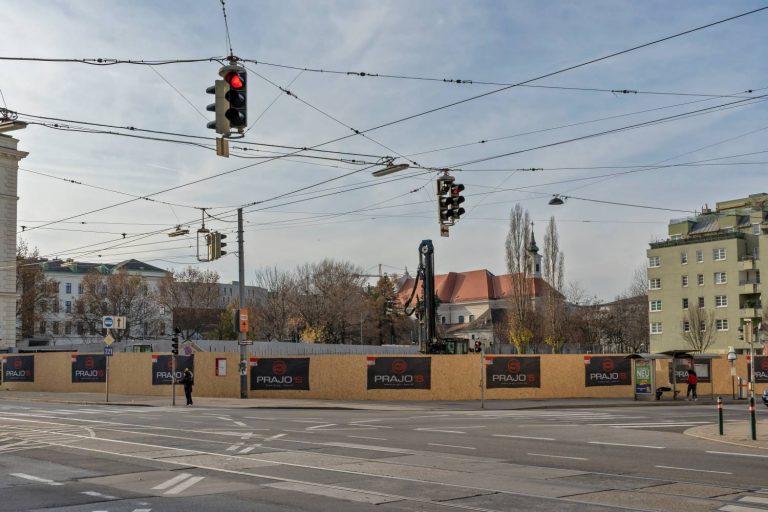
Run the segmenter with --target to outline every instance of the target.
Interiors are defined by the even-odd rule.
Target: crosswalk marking
[[[178,494],[201,481],[206,477],[200,476],[194,476],[188,473],[180,473],[174,477],[151,488],[154,490],[163,490],[165,495],[173,495]]]
[[[754,497],[750,496],[741,497],[738,501],[742,502],[755,503],[768,505],[768,498]]]
[[[737,505],[727,505],[718,509],[719,511],[726,512],[765,512],[766,509],[750,507],[741,506]]]
[[[191,474],[185,473],[181,473],[170,479],[151,488],[154,490],[164,490],[192,476]]]
[[[46,484],[53,486],[61,486],[65,484],[57,482],[52,480],[38,477],[22,473],[11,473],[11,476],[15,476],[15,477]]]
[[[94,491],[85,491],[80,493],[86,495],[93,497],[101,498],[111,500],[116,500],[120,499],[120,498],[113,496],[104,494]]]
[[[165,492],[164,494],[169,495],[178,494],[199,482],[206,477],[200,476],[190,478],[185,481],[180,483],[174,487]]]

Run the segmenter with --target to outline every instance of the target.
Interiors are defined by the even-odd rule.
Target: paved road
[[[605,511],[626,510],[755,512],[768,510],[768,452],[683,436],[683,430],[714,421],[712,406],[577,409],[440,411],[312,410],[85,406],[0,400],[0,511],[42,510],[76,512],[218,511],[435,511],[465,510],[482,511]],[[743,410],[728,409],[726,421],[744,420]],[[768,419],[764,407],[758,413]]]

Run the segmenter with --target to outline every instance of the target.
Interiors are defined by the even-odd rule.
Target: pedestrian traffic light
[[[215,85],[206,89],[206,93],[215,95],[215,102],[206,107],[207,111],[215,112],[215,121],[207,123],[207,128],[214,129],[216,133],[226,135],[230,133],[230,123],[226,116],[228,105],[226,95],[229,89],[227,82],[223,80],[216,80]]]
[[[237,66],[225,66],[220,72],[228,85],[228,89],[225,94],[227,105],[225,116],[229,123],[231,128],[235,128],[242,133],[247,124],[247,75],[244,68]]]

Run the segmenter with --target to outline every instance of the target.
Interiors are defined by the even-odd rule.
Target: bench
[[[671,392],[672,388],[664,386],[656,388],[656,400],[660,400],[664,392]],[[675,400],[679,394],[680,394],[681,390],[675,390],[674,396]]]

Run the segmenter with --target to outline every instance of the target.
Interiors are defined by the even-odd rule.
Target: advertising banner
[[[654,393],[653,384],[653,361],[637,359],[635,362],[635,368],[634,372],[635,378],[635,394],[643,394],[650,395]]]
[[[768,383],[768,356],[755,356],[754,365],[755,379],[755,383]]]
[[[367,389],[431,389],[431,357],[380,357],[369,356],[367,361],[368,365],[367,372]]]
[[[34,356],[5,356],[5,363],[3,366],[3,382],[34,382]]]
[[[106,357],[103,355],[75,355],[73,354],[71,358],[71,383],[99,382],[106,382]]]
[[[251,369],[250,390],[309,390],[309,380],[310,358],[250,358]]]
[[[698,383],[711,383],[711,360],[707,359],[698,359],[694,358],[693,360],[689,359],[674,359],[676,373],[675,377],[677,383],[686,383],[688,376],[688,370],[693,366],[696,372],[698,380]],[[670,363],[668,375],[670,383],[672,382],[672,366]]]
[[[631,365],[630,360],[620,356],[585,356],[585,387],[604,386],[631,385]]]
[[[172,384],[172,355],[152,355],[152,385],[168,385]],[[176,366],[175,379],[177,383],[181,381],[184,369],[187,368],[194,374],[194,356],[176,356]]]
[[[515,357],[487,356],[486,359],[490,359],[490,364],[486,365],[486,388],[541,388],[540,357]]]

